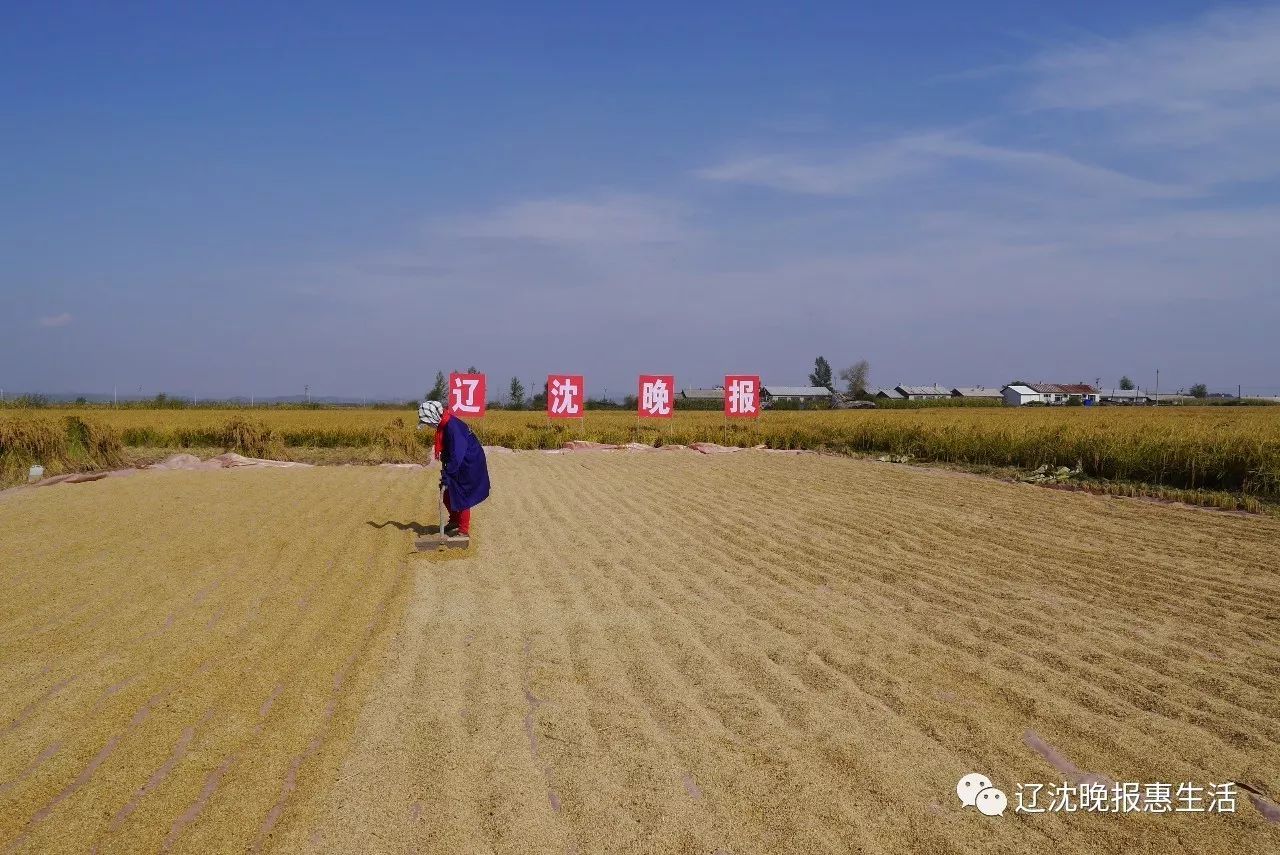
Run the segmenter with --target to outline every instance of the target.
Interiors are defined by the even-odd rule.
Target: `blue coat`
[[[444,435],[442,446],[442,482],[448,490],[450,507],[454,510],[461,511],[477,505],[489,496],[490,485],[485,454],[479,440],[465,423],[455,416],[448,419],[443,426]]]

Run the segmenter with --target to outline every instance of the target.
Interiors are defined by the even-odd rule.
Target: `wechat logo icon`
[[[961,777],[956,786],[956,793],[963,807],[976,807],[979,812],[987,816],[1002,816],[1007,808],[1007,795],[993,786],[989,777],[980,773],[972,772]]]

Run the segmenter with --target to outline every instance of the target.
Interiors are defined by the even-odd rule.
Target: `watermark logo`
[[[1014,788],[1016,814],[1060,813],[1236,813],[1237,785],[1233,782],[1199,784],[1192,782],[1171,783],[1159,782],[1109,782],[1089,781],[1074,783],[1064,782],[1051,784],[1017,783]],[[973,807],[986,816],[1003,816],[1010,800],[1005,792],[993,786],[990,776],[972,771],[960,778],[956,786],[956,793],[963,807]]]
[[[979,812],[987,816],[1002,816],[1007,808],[1008,800],[1006,794],[993,786],[989,777],[981,773],[972,772],[963,776],[957,783],[956,793],[964,807],[976,807]]]

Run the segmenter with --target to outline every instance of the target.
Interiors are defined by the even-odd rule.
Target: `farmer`
[[[490,486],[485,455],[481,444],[469,427],[437,401],[428,400],[420,403],[418,429],[428,426],[435,428],[434,445],[434,456],[442,461],[441,484],[445,489],[444,500],[449,513],[449,520],[443,532],[449,536],[459,535],[469,536],[470,522],[470,508],[485,500],[489,496]]]

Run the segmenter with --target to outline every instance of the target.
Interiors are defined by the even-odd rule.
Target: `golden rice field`
[[[434,520],[435,471],[359,467],[160,472],[0,493],[0,851],[19,853],[255,852],[376,853],[732,853],[1269,852],[1280,838],[1280,598],[1276,582],[1280,521],[1042,489],[957,473],[843,457],[753,451],[716,455],[674,451],[491,454],[494,496],[478,508],[471,557],[441,563],[412,552],[414,533]],[[1238,783],[1234,813],[1014,814],[1014,784],[1100,781]],[[1010,811],[992,818],[958,804],[956,780],[978,770],[1009,793]]]
[[[1224,491],[1271,501],[1280,500],[1280,407],[1178,407],[1154,408],[943,408],[915,410],[766,412],[758,422],[727,424],[718,412],[687,411],[664,423],[641,422],[628,412],[590,411],[582,422],[550,422],[543,413],[495,411],[472,424],[484,443],[515,448],[554,448],[573,438],[612,443],[683,444],[706,441],[743,446],[763,444],[773,448],[904,455],[920,460],[986,467],[1081,466],[1086,476],[1186,490]],[[228,448],[262,456],[296,456],[314,460],[316,449],[367,449],[381,460],[419,460],[431,435],[413,431],[414,413],[382,410],[338,409],[175,410],[113,409],[19,410],[0,415],[0,464],[4,459],[5,424],[73,417],[112,428],[126,447],[151,449]]]

